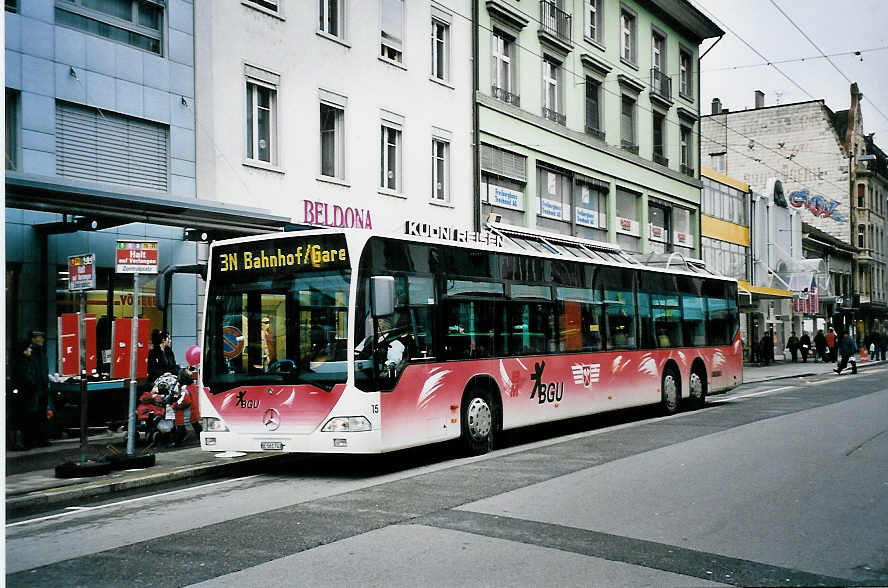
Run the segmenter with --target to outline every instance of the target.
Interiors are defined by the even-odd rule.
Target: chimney
[[[712,114],[720,114],[722,109],[721,108],[721,103],[719,98],[713,98],[712,103],[711,115]]]
[[[764,108],[764,101],[765,97],[764,93],[760,90],[756,90],[754,94],[755,98],[755,109]]]

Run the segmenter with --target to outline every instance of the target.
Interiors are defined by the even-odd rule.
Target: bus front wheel
[[[675,367],[669,364],[664,370],[661,385],[661,405],[664,413],[668,415],[675,414],[678,410],[680,401],[681,389],[680,378]]]
[[[495,426],[493,405],[487,392],[477,390],[473,390],[464,397],[462,409],[462,442],[465,449],[470,455],[479,455],[489,452],[493,447],[493,439]]]

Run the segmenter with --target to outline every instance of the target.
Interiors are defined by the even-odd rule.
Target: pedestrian
[[[883,360],[888,358],[888,334],[883,330],[880,335],[881,353],[881,357]]]
[[[23,399],[25,407],[25,414],[24,443],[26,448],[50,446],[49,435],[49,420],[54,418],[54,408],[49,388],[49,381],[46,355],[44,350],[45,338],[43,331],[33,330],[29,333],[29,344],[30,354],[19,358],[23,365],[20,375],[22,386],[27,390]]]
[[[149,352],[147,361],[148,365],[148,381],[153,384],[157,378],[166,373],[176,374],[178,370],[174,354],[171,347],[171,338],[168,332],[156,329],[151,332],[152,349]]]
[[[807,332],[808,331],[803,331],[803,335],[799,340],[799,347],[801,354],[803,363],[806,363],[811,347],[811,340]]]
[[[187,431],[185,427],[186,422],[190,423],[198,436],[202,429],[199,423],[199,412],[197,424],[192,419],[192,409],[197,403],[197,395],[193,394],[194,384],[193,372],[188,368],[184,368],[179,370],[177,378],[178,386],[178,396],[171,404],[175,412],[175,425],[172,442],[169,445],[169,447],[181,446],[187,436]]]
[[[773,352],[773,339],[770,332],[766,331],[762,337],[760,343],[760,351],[761,363],[765,366],[769,366]]]
[[[826,351],[827,347],[826,340],[822,329],[819,329],[816,334],[814,338],[814,343],[816,352],[815,357],[815,361],[819,358],[823,362],[827,361],[826,355]]]
[[[792,331],[790,336],[787,342],[787,348],[789,349],[793,364],[797,362],[798,358],[799,340],[794,331]]]
[[[758,338],[754,338],[751,344],[751,360],[750,358],[751,363],[758,363],[760,360],[760,346]]]
[[[30,340],[17,345],[10,371],[13,373],[8,391],[6,407],[7,427],[7,446],[16,451],[26,450],[25,435],[28,424],[29,405],[36,386],[36,375],[33,371],[32,352]]]
[[[872,361],[883,359],[882,354],[881,338],[878,331],[872,331],[871,349],[872,347],[871,359]]]
[[[841,374],[857,350],[856,345],[849,332],[845,331],[844,335],[839,345],[839,352],[841,356],[841,360],[838,365],[834,370],[837,374]],[[856,372],[856,366],[852,366],[852,373]]]
[[[832,327],[830,327],[828,332],[825,337],[828,353],[828,362],[836,362],[836,335]]]

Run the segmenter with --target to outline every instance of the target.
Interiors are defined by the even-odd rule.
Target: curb
[[[824,372],[808,372],[788,375],[778,376],[764,377],[760,379],[756,379],[750,380],[744,379],[743,384],[752,384],[770,381],[822,375],[834,374],[834,370],[829,370]],[[884,364],[886,360],[880,360],[878,361],[859,363],[857,365],[858,371],[865,371],[871,368],[877,367]]]
[[[273,458],[280,459],[290,454],[249,454],[230,461],[209,462],[196,465],[175,466],[164,470],[133,472],[113,480],[97,480],[26,492],[18,495],[8,496],[5,503],[7,516],[23,513],[40,508],[81,499],[90,498],[171,482],[209,476],[222,471],[234,472],[246,469]]]

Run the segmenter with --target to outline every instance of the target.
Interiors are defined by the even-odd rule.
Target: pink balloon
[[[192,345],[186,350],[185,354],[185,358],[189,366],[195,366],[200,363],[201,355],[201,348],[197,345]]]

